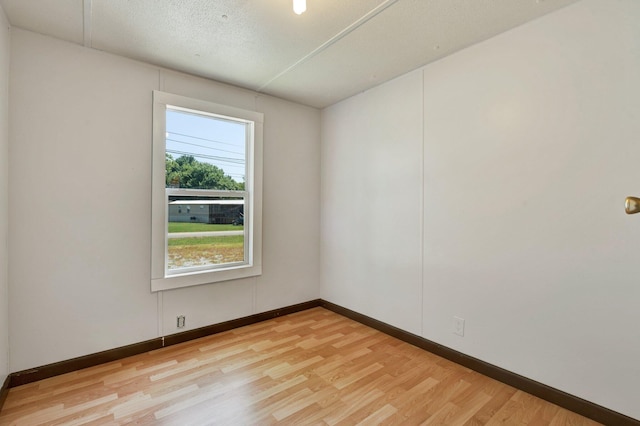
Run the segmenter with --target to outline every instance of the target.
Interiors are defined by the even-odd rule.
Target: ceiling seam
[[[83,3],[83,45],[86,47],[91,47],[92,41],[92,30],[91,26],[92,8],[92,0],[84,0]]]
[[[316,56],[346,36],[376,16],[400,0],[385,0],[385,1],[336,34],[328,40],[306,55],[286,68],[255,90],[259,92],[285,74]]]

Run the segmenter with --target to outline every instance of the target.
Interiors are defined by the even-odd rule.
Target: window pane
[[[153,117],[151,247],[151,291],[158,291],[256,276],[262,274],[262,155],[264,114],[159,91],[153,91]]]
[[[175,188],[232,190],[244,190],[246,171],[246,141],[247,126],[244,122],[168,108],[166,114],[166,151],[165,158],[166,175],[166,187]]]
[[[167,270],[177,272],[186,268],[208,267],[245,261],[244,204],[244,197],[180,196],[168,195],[168,215]]]

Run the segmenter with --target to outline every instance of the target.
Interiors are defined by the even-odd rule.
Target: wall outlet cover
[[[453,318],[453,333],[460,336],[464,336],[465,319],[455,316]]]

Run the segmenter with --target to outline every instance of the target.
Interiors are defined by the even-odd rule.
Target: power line
[[[191,152],[187,152],[175,150],[166,149],[166,152],[173,154],[176,154],[182,156],[190,156],[212,160],[234,164],[238,164],[242,165],[246,164],[244,159],[236,159],[225,157],[221,157],[203,154],[196,154]]]
[[[237,143],[223,142],[223,141],[205,138],[190,135],[174,132],[167,130],[167,133],[192,138],[206,141],[211,142],[223,144],[226,145],[235,146],[239,145]]]
[[[244,153],[242,152],[230,151],[221,149],[193,143],[178,140],[174,139],[166,138],[167,141],[171,141],[172,142],[185,144],[189,145],[203,148],[217,151],[231,153],[240,155],[244,155]]]

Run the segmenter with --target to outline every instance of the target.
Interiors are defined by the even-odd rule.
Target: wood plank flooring
[[[333,425],[593,425],[597,423],[484,376],[322,308],[316,308],[94,367],[32,383],[11,389],[0,415],[0,425],[121,425],[125,424],[178,425],[269,425],[273,424],[302,425],[312,424]]]

